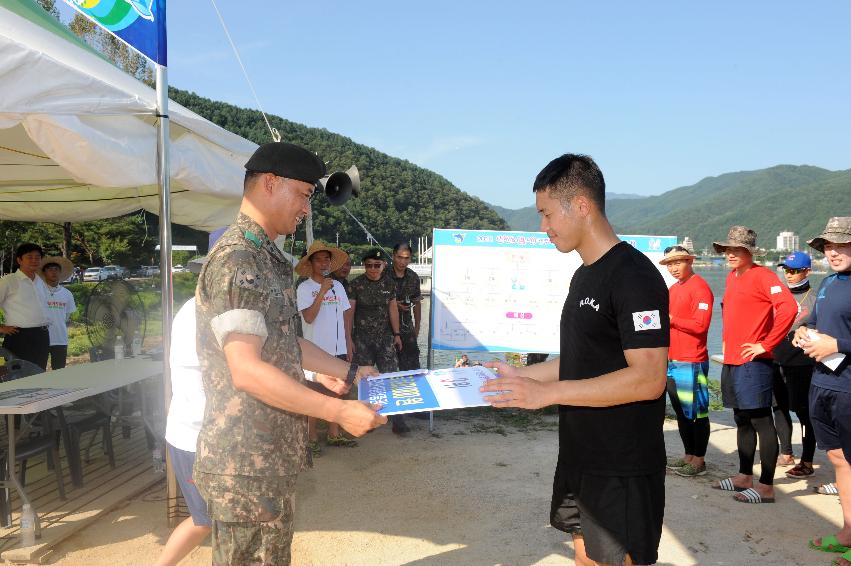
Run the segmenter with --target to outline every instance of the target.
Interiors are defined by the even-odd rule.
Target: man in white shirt
[[[35,243],[23,243],[16,249],[16,259],[19,269],[15,272],[0,278],[0,304],[5,316],[5,324],[0,327],[0,334],[6,335],[2,346],[19,358],[33,363],[46,370],[50,341],[48,332],[47,297],[48,293],[44,281],[35,275],[40,271],[43,255],[43,249]]]
[[[303,337],[312,342],[326,352],[347,361],[351,361],[351,323],[347,321],[351,314],[350,305],[346,292],[341,283],[330,277],[330,274],[344,264],[348,257],[344,251],[316,240],[294,269],[299,276],[309,277],[297,287],[297,306],[303,319]],[[343,435],[336,423],[329,423],[327,441],[328,446],[339,446],[352,447],[357,445],[356,441]],[[313,454],[318,456],[321,452],[316,427],[316,419],[308,417],[309,443]],[[316,383],[308,381],[308,386],[326,395],[338,396]]]
[[[192,472],[195,458],[197,439],[202,425],[206,401],[196,346],[196,331],[195,300],[193,296],[182,306],[174,317],[172,328],[172,341],[170,355],[172,397],[167,418],[165,438],[174,471],[190,515],[175,528],[168,540],[155,566],[174,566],[210,534],[212,525],[205,503],[192,479]]]
[[[73,274],[74,266],[69,260],[63,257],[46,257],[42,262],[42,266],[39,274],[43,277],[47,291],[47,313],[49,320],[49,342],[50,362],[52,370],[60,369],[66,366],[68,343],[68,333],[67,326],[71,316],[76,310],[76,304],[72,293],[59,283],[69,278]]]

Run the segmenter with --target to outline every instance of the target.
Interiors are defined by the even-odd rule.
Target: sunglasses
[[[808,270],[806,269],[808,268],[788,268],[784,267],[784,272],[790,274],[798,274],[803,273]]]
[[[678,245],[673,245],[675,246],[670,246],[664,249],[664,254],[667,254],[673,251],[679,251],[687,253],[689,253],[689,250],[688,250],[682,246]]]
[[[364,267],[367,269],[377,269],[381,268],[383,264],[380,262],[376,263],[364,263]]]

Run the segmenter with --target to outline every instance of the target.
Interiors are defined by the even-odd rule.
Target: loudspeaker
[[[354,165],[344,172],[339,171],[321,179],[319,182],[326,196],[331,204],[335,206],[340,206],[344,204],[352,197],[358,197],[360,189],[360,180],[358,168]]]

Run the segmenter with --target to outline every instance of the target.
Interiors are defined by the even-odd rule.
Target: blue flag
[[[166,0],[63,0],[69,5],[100,26],[155,63],[167,67],[166,12]]]

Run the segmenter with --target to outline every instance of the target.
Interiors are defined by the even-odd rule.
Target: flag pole
[[[170,360],[171,330],[173,315],[172,241],[171,222],[169,136],[168,97],[168,84],[167,67],[156,63],[156,90],[158,126],[157,149],[157,165],[159,196],[159,232],[160,248],[161,296],[163,364],[163,412],[162,417],[164,421],[171,398]],[[170,460],[167,456],[166,476],[167,514],[170,526],[175,526],[177,521],[176,511],[177,499],[177,486]],[[164,442],[157,433],[155,441],[160,446],[161,454],[164,449]]]

